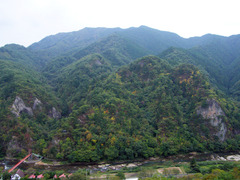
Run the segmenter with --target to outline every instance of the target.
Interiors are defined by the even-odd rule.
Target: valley
[[[48,36],[41,40],[27,47],[15,44],[10,44],[0,48],[0,159],[13,158],[21,159],[27,155],[30,150],[49,159],[72,164],[77,163],[123,162],[127,161],[131,162],[140,159],[144,161],[153,158],[166,159],[170,157],[172,162],[179,156],[195,152],[199,154],[238,153],[240,149],[240,98],[239,94],[240,60],[240,34],[227,37],[209,34],[199,37],[183,38],[173,33],[161,31],[144,26],[136,28],[123,29],[119,28],[85,28],[79,31]],[[239,167],[238,163],[234,166]]]
[[[239,155],[235,155],[234,153],[220,153],[216,154],[208,153],[198,153],[194,152],[189,154],[172,156],[165,158],[152,158],[145,160],[126,161],[118,162],[110,162],[106,163],[102,162],[98,163],[74,163],[60,162],[49,160],[44,160],[33,163],[34,162],[28,161],[24,162],[20,167],[24,172],[35,171],[34,174],[38,174],[41,173],[46,175],[51,172],[55,174],[74,174],[83,173],[86,179],[117,179],[120,177],[117,176],[120,172],[124,174],[127,179],[134,179],[155,177],[159,177],[168,179],[175,178],[186,178],[197,176],[191,169],[189,165],[192,160],[195,158],[200,168],[201,173],[205,174],[205,178],[210,171],[211,173],[211,169],[218,168],[225,170],[226,172],[235,166],[239,165]],[[6,167],[17,162],[9,159],[4,161],[5,168]]]

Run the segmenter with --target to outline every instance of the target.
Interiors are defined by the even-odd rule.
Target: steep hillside
[[[79,59],[89,54],[96,53],[98,53],[105,57],[105,58],[109,60],[110,61],[108,62],[114,66],[119,66],[127,64],[136,59],[145,55],[149,54],[149,52],[136,44],[115,34],[105,38],[98,42],[94,43],[87,47],[82,50],[81,50],[74,55],[75,58]]]
[[[113,33],[122,30],[119,28],[85,28],[83,29],[78,31],[67,33],[60,33],[56,35],[52,35],[47,37],[36,43],[35,43],[28,47],[28,49],[41,53],[44,53],[45,57],[46,57],[50,58],[59,56],[64,54],[70,51],[78,50],[88,46],[89,45]]]
[[[220,62],[223,59],[230,58],[229,53],[235,56],[239,45],[238,36],[225,37],[209,34],[199,37],[195,37],[187,39],[181,37],[174,33],[153,29],[145,26],[141,26],[137,28],[119,29],[121,28],[85,28],[76,32],[64,33],[60,33],[56,35],[49,36],[38,42],[33,44],[27,48],[30,52],[36,54],[39,58],[35,58],[36,62],[40,59],[44,63],[52,61],[53,58],[58,58],[62,56],[66,57],[73,56],[79,59],[89,54],[95,53],[99,53],[112,62],[116,62],[117,65],[121,65],[129,61],[129,59],[133,59],[141,57],[144,55],[152,54],[156,55],[171,47],[187,48],[191,48],[200,46],[207,49],[210,48],[213,53],[215,50],[215,45],[219,50],[219,46],[227,51],[228,55],[216,54]]]
[[[200,37],[185,39],[175,34],[142,26],[138,28],[121,29],[117,28],[86,28],[76,32],[59,34],[47,37],[27,48],[17,45],[8,45],[0,48],[0,128],[0,156],[19,157],[24,156],[29,149],[50,158],[64,159],[72,162],[85,161],[120,160],[160,156],[165,156],[195,151],[200,152],[220,152],[240,150],[240,103],[230,98],[234,97],[239,100],[240,94],[240,35],[225,37],[210,34]],[[149,54],[160,54],[158,57]]]
[[[54,95],[50,93],[52,92],[51,87],[47,85],[43,76],[37,72],[27,67],[25,67],[19,63],[4,60],[0,60],[1,69],[0,70],[1,77],[0,98],[3,100],[7,100],[10,98],[11,100],[17,96],[22,96],[23,98],[38,97],[42,97],[42,100],[48,100],[46,99],[53,101],[54,97]]]
[[[226,75],[224,74],[225,70],[223,64],[219,62],[219,61],[215,59],[206,51],[205,51],[200,47],[196,48],[190,49],[189,50],[183,49],[171,48],[167,50],[160,54],[160,57],[167,60],[170,64],[174,65],[185,64],[183,63],[193,64],[199,67],[199,69],[206,74],[211,81],[213,85],[214,85],[223,90],[227,91],[226,84],[224,83],[225,81]]]
[[[60,97],[66,101],[69,105],[71,107],[78,105],[84,101],[87,95],[91,89],[97,86],[105,79],[107,75],[109,75],[112,71],[112,67],[105,58],[98,54],[93,54],[86,56],[71,64],[62,69],[58,74],[59,74],[57,78],[54,80],[53,84],[56,84],[56,90],[59,96]]]
[[[70,55],[90,45],[115,34],[119,35],[129,41],[140,47],[146,51],[152,54],[156,54],[160,53],[170,47],[190,48],[201,45],[206,45],[212,42],[214,42],[228,38],[220,36],[210,34],[200,37],[196,37],[187,39],[183,38],[178,35],[174,33],[154,29],[144,26],[139,26],[141,27],[124,29],[116,28],[85,28],[81,30],[73,32],[65,33],[61,33],[54,35],[49,36],[36,43],[35,43],[28,47],[28,49],[36,53],[40,56],[44,58],[49,60],[54,57],[65,55]]]
[[[123,31],[119,32],[122,36],[132,41],[141,46],[149,51],[153,54],[157,54],[165,50],[170,47],[188,47],[186,44],[185,39],[181,37],[174,33],[153,29],[145,26],[141,26],[137,28],[130,28]]]
[[[94,54],[98,54],[102,56],[108,64],[115,68],[128,64],[134,60],[139,57],[141,57],[149,53],[148,51],[140,47],[136,44],[131,42],[131,41],[125,39],[120,36],[115,34],[94,43],[81,50],[70,56],[61,56],[53,60],[46,64],[45,68],[42,71],[45,76],[52,81],[57,78],[62,71],[62,69],[68,66],[72,66],[71,67],[75,66],[77,61],[82,58],[86,56],[90,57]],[[66,78],[68,77],[67,75]]]
[[[109,160],[117,160],[140,158],[146,158],[154,156],[165,156],[194,151],[203,152],[208,150],[217,152],[226,150],[226,148],[234,149],[238,147],[239,140],[235,139],[231,139],[240,127],[240,123],[237,121],[239,109],[231,102],[221,98],[210,88],[209,83],[203,76],[198,69],[190,65],[184,65],[172,67],[165,61],[153,56],[149,56],[140,59],[126,67],[122,68],[105,79],[89,90],[81,106],[75,107],[69,117],[61,120],[61,126],[55,137],[58,141],[63,140],[58,145],[56,157],[66,159],[73,162],[78,161],[97,161],[106,159]]]
[[[77,59],[71,56],[61,56],[59,57],[54,59],[48,63],[46,65],[43,69],[42,71],[43,75],[49,79],[50,81],[50,82],[56,78],[59,74],[59,73],[61,70],[63,68],[76,61],[77,61]],[[54,84],[53,85],[54,87]]]
[[[47,132],[56,123],[55,119],[62,117],[58,111],[61,107],[61,104],[50,87],[46,83],[45,79],[37,72],[16,62],[0,60],[0,98],[0,124],[1,128],[0,137],[0,148],[2,148],[0,156],[21,156],[27,154],[28,149],[33,147],[40,138],[48,138],[49,136]]]
[[[171,64],[190,63],[199,66],[199,68],[207,73],[212,83],[222,90],[228,94],[232,94],[236,97],[238,95],[234,92],[237,86],[234,84],[238,82],[239,72],[239,66],[240,54],[238,50],[236,50],[240,48],[240,36],[232,36],[227,38],[225,37],[219,38],[215,38],[208,44],[196,47],[189,49],[181,49],[171,48],[162,53],[161,53],[160,57],[168,60]]]
[[[41,57],[40,57],[35,53],[30,51],[26,48],[22,46],[14,44],[9,44],[11,45],[7,45],[1,48],[0,49],[0,59],[5,60],[9,60],[15,62],[17,62],[25,66],[39,70],[41,68],[45,65],[46,61]]]

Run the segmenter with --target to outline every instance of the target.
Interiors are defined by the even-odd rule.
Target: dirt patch
[[[46,165],[44,166],[48,165],[50,165],[41,161],[38,162],[34,163],[37,165]]]
[[[126,178],[131,178],[139,176],[138,175],[138,173],[124,173]]]
[[[89,179],[107,179],[112,177],[116,177],[116,173],[112,173],[114,174],[104,174],[100,175],[90,176]],[[138,173],[124,173],[125,177],[128,178],[133,178],[138,176]]]
[[[183,174],[186,172],[182,172],[184,171],[179,167],[171,167],[167,168],[161,168],[157,170],[159,173],[166,175],[174,175],[179,174]]]
[[[35,163],[35,165],[44,166],[55,166],[60,165],[60,162],[59,162],[45,163],[41,161],[39,161]]]

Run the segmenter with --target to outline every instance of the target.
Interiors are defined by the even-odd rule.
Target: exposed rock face
[[[231,155],[226,157],[227,160],[232,161],[240,161],[240,155],[238,154],[236,155]]]
[[[12,106],[11,111],[14,114],[18,117],[24,112],[31,116],[33,116],[33,109],[36,113],[36,111],[42,111],[42,105],[43,105],[41,101],[37,98],[35,98],[32,109],[31,107],[27,107],[22,99],[18,96],[16,96],[16,98]],[[49,111],[49,116],[55,119],[60,119],[61,117],[61,113],[58,111],[57,111],[55,107],[51,107],[53,108]]]
[[[197,113],[197,114],[201,114],[204,119],[209,119],[210,121],[210,125],[211,125],[216,128],[217,132],[215,134],[219,139],[220,141],[224,141],[225,139],[226,134],[227,130],[225,123],[222,121],[222,117],[226,115],[225,114],[218,103],[218,102],[213,99],[211,100],[207,100],[208,107],[204,108],[202,107],[198,108]]]
[[[20,114],[24,112],[31,116],[33,116],[33,112],[31,108],[30,107],[26,107],[24,101],[18,96],[17,96],[12,106],[11,112],[14,114],[18,117],[20,116]]]
[[[61,117],[61,113],[57,111],[55,107],[52,107],[52,109],[49,113],[49,116],[55,119],[60,119]]]
[[[60,141],[61,140],[57,138],[53,138],[55,139],[52,139],[52,145],[57,146],[59,145]]]
[[[98,60],[96,60],[95,63],[97,65],[102,65],[102,63]]]
[[[41,107],[42,103],[39,99],[35,98],[33,106],[33,110],[38,110],[36,109],[42,110],[42,105]]]

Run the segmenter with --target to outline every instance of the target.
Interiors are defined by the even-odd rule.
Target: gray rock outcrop
[[[217,101],[213,99],[209,100],[208,98],[207,103],[208,107],[204,108],[203,107],[199,107],[197,110],[197,114],[201,114],[204,119],[208,119],[210,120],[210,124],[211,126],[216,128],[216,132],[215,134],[219,139],[220,141],[224,141],[226,136],[227,130],[226,125],[223,121],[223,116],[224,118],[225,114]]]
[[[33,111],[35,112],[42,111],[42,105],[43,105],[41,101],[37,98],[34,99],[33,105],[32,109],[31,107],[27,107],[22,99],[18,96],[16,96],[16,99],[15,99],[11,109],[11,112],[17,116],[18,118],[21,114],[22,113],[26,113],[31,116],[35,115],[34,114]],[[60,119],[61,117],[61,113],[58,111],[57,111],[55,107],[52,107],[48,114],[49,116],[55,119]]]
[[[33,106],[33,110],[38,110],[36,109],[42,110],[42,105],[41,107],[42,103],[39,99],[35,98]]]
[[[55,107],[52,107],[52,109],[49,113],[49,116],[55,119],[60,119],[61,117],[61,113],[58,111],[57,111]]]
[[[33,112],[31,107],[26,107],[26,106],[23,100],[18,96],[16,96],[16,98],[12,106],[11,111],[11,112],[17,116],[18,118],[22,112],[23,114],[23,112],[29,114],[27,115],[33,116]]]

